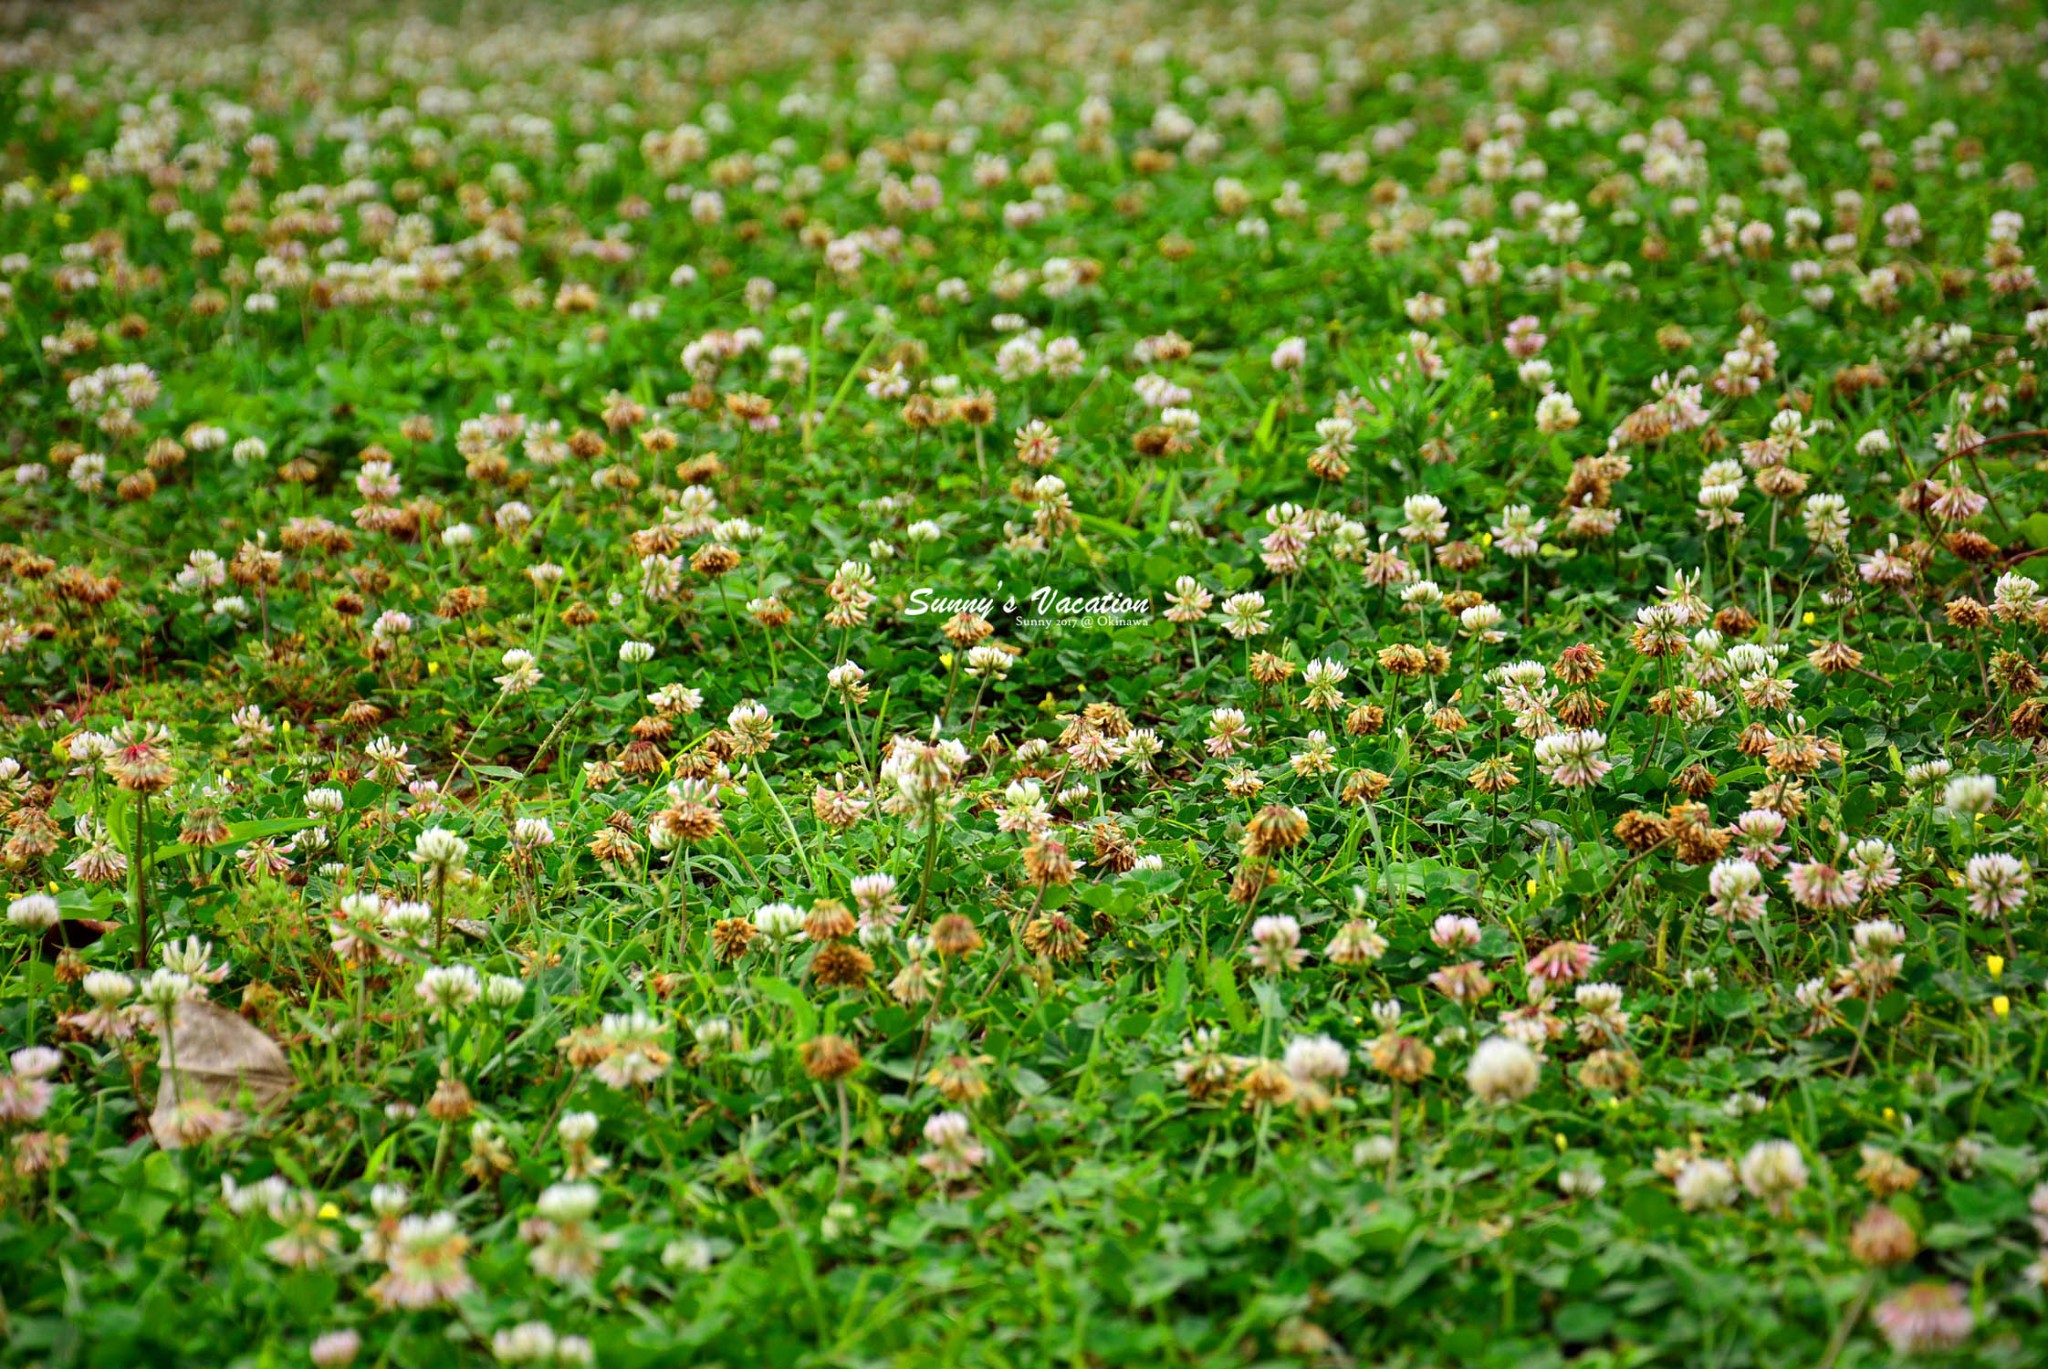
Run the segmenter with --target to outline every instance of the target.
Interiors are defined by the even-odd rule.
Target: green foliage
[[[2038,386],[2042,32],[2024,8],[1742,7],[1062,6],[906,14],[876,8],[217,6],[13,14],[0,54],[1,301],[0,938],[0,1365],[904,1364],[1873,1365],[1923,1350],[1986,1367],[2041,1363],[2047,959],[2029,879],[2048,854],[2040,651],[2048,561]],[[268,1103],[180,1017],[197,997],[238,1010],[290,1063],[290,1096]]]

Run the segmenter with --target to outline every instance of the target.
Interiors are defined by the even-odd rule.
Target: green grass
[[[1909,1352],[2010,1367],[2042,1360],[2048,952],[2026,881],[2048,855],[2040,660],[2048,545],[2039,384],[2043,36],[2023,6],[1791,5],[1740,9],[1061,6],[902,14],[879,7],[208,8],[17,16],[0,69],[0,437],[0,1040],[0,1364],[880,1364],[1880,1365]],[[252,1054],[216,1059],[202,1007],[239,1013]]]

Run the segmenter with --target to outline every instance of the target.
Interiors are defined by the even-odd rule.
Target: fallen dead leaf
[[[273,1039],[235,1014],[202,999],[187,999],[178,1006],[173,1031],[165,1037],[159,1061],[161,1080],[151,1127],[166,1149],[178,1146],[169,1123],[177,1106],[188,1099],[202,1099],[246,1112],[269,1110],[286,1100],[297,1086],[286,1055]]]

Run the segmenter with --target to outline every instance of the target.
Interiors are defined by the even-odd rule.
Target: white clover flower
[[[1981,814],[1991,811],[1996,805],[1998,794],[1998,784],[1995,777],[1982,774],[1968,774],[1954,777],[1948,781],[1944,789],[1941,804],[1942,809],[1953,814]]]
[[[8,905],[7,917],[9,924],[16,929],[33,932],[44,931],[56,925],[62,916],[57,899],[45,893],[31,893],[13,898]]]
[[[1581,415],[1570,395],[1562,391],[1552,391],[1539,398],[1535,417],[1538,430],[1545,434],[1559,434],[1575,428],[1581,420]]]
[[[423,831],[416,840],[412,855],[413,862],[430,869],[438,879],[444,879],[451,873],[460,870],[466,862],[469,852],[468,842],[455,833],[445,828],[435,827]]]
[[[1296,1037],[1290,1040],[1283,1054],[1283,1067],[1289,1075],[1298,1081],[1325,1082],[1340,1079],[1347,1073],[1350,1063],[1349,1053],[1327,1034],[1305,1037]]]
[[[801,936],[805,917],[801,910],[789,903],[776,902],[762,905],[754,912],[753,921],[757,930],[772,941],[786,942]]]
[[[1478,1101],[1491,1106],[1500,1106],[1523,1099],[1533,1092],[1539,1080],[1540,1066],[1536,1056],[1525,1043],[1507,1037],[1495,1036],[1482,1041],[1473,1054],[1466,1071],[1467,1084]]]
[[[1774,1210],[1781,1210],[1792,1194],[1804,1188],[1808,1181],[1808,1168],[1798,1147],[1790,1141],[1780,1139],[1759,1142],[1746,1153],[1741,1163],[1740,1174],[1743,1185],[1754,1196],[1772,1206]]]
[[[441,1017],[474,1004],[482,997],[484,990],[482,978],[474,968],[463,964],[445,966],[432,966],[424,971],[416,985],[416,994],[434,1017]]]
[[[1680,1170],[1675,1180],[1675,1186],[1681,1207],[1690,1212],[1723,1208],[1734,1202],[1740,1191],[1735,1171],[1725,1160],[1703,1157],[1688,1161]]]

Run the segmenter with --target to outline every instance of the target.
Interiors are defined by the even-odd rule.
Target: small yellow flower
[[[332,1201],[321,1203],[317,1214],[320,1219],[330,1221],[339,1218],[342,1210]]]
[[[1489,419],[1493,419],[1497,420],[1501,415],[1501,411],[1497,408],[1493,409],[1489,409],[1488,413]]]
[[[949,670],[952,668],[954,660],[954,653],[949,651],[940,653],[939,660],[942,668]]]
[[[1992,1001],[1992,1009],[1995,1016],[2002,1020],[2009,1017],[2011,1008],[2010,1000],[2007,996],[2002,994],[1994,997]]]
[[[1481,534],[1479,540],[1483,547],[1491,548],[1493,541],[1493,535],[1490,530]]]
[[[439,663],[431,660],[428,664],[428,672],[430,676],[439,674]]]
[[[1537,881],[1533,878],[1526,881],[1525,888],[1525,892],[1527,897],[1532,899],[1536,897],[1538,888]]]
[[[92,182],[88,176],[82,173],[75,173],[69,179],[69,189],[72,194],[82,194],[91,188]]]
[[[53,896],[58,894],[60,886],[56,880],[52,879],[46,883],[47,892]]]
[[[280,732],[284,734],[288,734],[292,731],[292,726],[289,720],[284,720],[280,722]]]
[[[2001,976],[2005,965],[2004,958],[1997,954],[1991,954],[1986,957],[1986,968],[1989,975],[1995,978]]]
[[[1561,1132],[1553,1134],[1554,1143],[1560,1154],[1568,1149],[1568,1142],[1566,1137]]]
[[[1882,1116],[1885,1121],[1889,1122],[1895,1119],[1895,1110],[1891,1107],[1887,1106],[1882,1111]]]
[[[1811,611],[1806,611],[1802,616],[1802,623],[1807,626],[1813,625],[1815,621],[1815,614]]]

